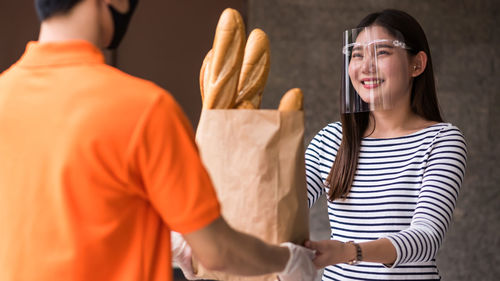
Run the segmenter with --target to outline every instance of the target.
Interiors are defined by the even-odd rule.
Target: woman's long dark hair
[[[399,33],[405,38],[401,38],[411,49],[410,54],[414,55],[423,50],[427,56],[427,64],[423,73],[414,78],[411,94],[411,98],[410,102],[412,111],[418,115],[428,120],[439,122],[443,122],[440,112],[436,94],[433,68],[430,50],[425,34],[419,23],[410,15],[402,11],[392,9],[388,9],[381,12],[373,13],[367,16],[358,24],[357,28],[373,26],[379,26],[383,27],[392,35],[397,38]],[[356,173],[361,142],[369,123],[370,112],[363,112],[361,113],[353,113],[341,114],[342,130],[342,140],[335,161],[327,178],[326,183],[329,188],[329,201],[341,198],[346,198],[349,192]]]

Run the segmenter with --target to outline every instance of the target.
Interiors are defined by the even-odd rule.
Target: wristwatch
[[[361,247],[356,243],[352,241],[349,241],[344,244],[350,244],[354,245],[354,246],[356,250],[356,257],[353,259],[348,261],[347,264],[351,265],[355,265],[360,263],[362,260],[362,254]]]

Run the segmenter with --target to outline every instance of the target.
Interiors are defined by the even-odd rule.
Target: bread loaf
[[[302,91],[298,88],[293,88],[286,92],[281,99],[278,110],[281,111],[295,111],[302,110],[303,108],[303,95]]]
[[[236,108],[239,109],[258,109],[258,108],[254,106],[254,105],[251,101],[245,100],[242,101],[242,102],[236,105]]]
[[[207,66],[209,72],[205,74],[204,80],[208,80],[204,87],[204,96],[203,109],[226,109],[234,107],[236,96],[237,85],[242,63],[246,37],[244,24],[241,15],[235,9],[227,8],[223,12],[219,20],[216,30],[210,62]]]
[[[210,50],[205,57],[200,71],[200,75],[199,79],[201,96],[202,98],[202,102],[204,101],[205,91],[207,89],[208,77],[208,73],[209,67],[206,66],[210,64],[212,54],[212,50]]]
[[[267,81],[270,67],[270,49],[268,37],[262,29],[253,29],[249,36],[245,48],[241,72],[239,77],[236,104],[240,104],[245,100],[251,101],[255,108],[259,108],[261,102],[263,90]]]

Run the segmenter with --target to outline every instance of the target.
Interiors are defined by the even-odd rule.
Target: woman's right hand
[[[322,240],[320,241],[306,241],[305,246],[310,249],[316,251],[316,256],[313,261],[313,262],[318,269],[320,269],[330,265],[341,263],[345,263],[349,261],[351,256],[355,256],[355,249],[350,249],[350,247],[344,243],[337,240]]]

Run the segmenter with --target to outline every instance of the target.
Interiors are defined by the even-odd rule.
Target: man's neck
[[[39,42],[51,42],[73,40],[83,40],[88,41],[96,46],[101,47],[102,45],[100,23],[98,9],[93,1],[83,1],[76,5],[71,11],[66,14],[60,15],[55,15],[43,21],[40,28]]]

